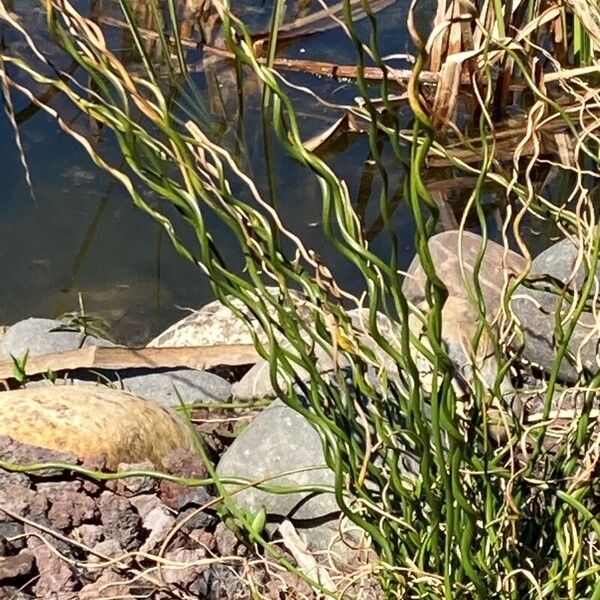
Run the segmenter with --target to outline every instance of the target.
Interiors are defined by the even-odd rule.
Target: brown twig
[[[101,347],[91,346],[72,351],[51,353],[29,358],[23,368],[27,377],[52,371],[56,372],[80,369],[102,369],[117,370],[129,368],[167,368],[184,367],[203,370],[222,365],[233,366],[249,365],[257,362],[260,357],[252,344],[239,344],[235,345],[221,345],[192,347],[152,348]],[[0,362],[0,380],[14,378],[15,364],[11,361]]]

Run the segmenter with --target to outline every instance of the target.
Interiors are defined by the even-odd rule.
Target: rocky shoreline
[[[286,460],[309,467],[324,463],[319,438],[304,419],[278,400],[265,410],[249,401],[232,404],[233,388],[248,369],[226,369],[213,373],[186,369],[130,370],[115,372],[73,372],[55,378],[35,377],[23,383],[21,389],[0,392],[0,459],[6,468],[0,467],[0,598],[59,598],[68,600],[143,595],[154,598],[251,599],[256,589],[267,599],[316,597],[309,585],[293,573],[287,572],[252,546],[239,540],[219,518],[216,486],[207,484],[208,472],[188,439],[165,428],[183,404],[192,406],[191,423],[223,476],[245,477],[248,470],[268,474],[286,471]],[[60,321],[31,318],[11,326],[0,342],[0,358],[31,356],[74,350],[81,341],[80,332],[66,331]],[[108,482],[60,468],[29,473],[11,472],[9,466],[49,462],[76,464],[95,471],[134,471],[163,472],[205,482],[191,487],[149,476],[124,477]],[[337,531],[337,508],[331,494],[322,494],[295,517],[327,518],[325,524],[307,529],[311,552],[322,553]],[[270,517],[285,515],[306,494],[276,495],[249,489],[242,500],[246,507],[265,500]],[[357,555],[351,563],[326,566],[328,581],[346,588],[353,582],[361,559]],[[365,558],[359,593],[351,586],[345,597],[378,598],[378,585]],[[194,328],[207,317],[209,326],[224,331],[214,318],[214,305],[194,314]],[[304,477],[281,478],[277,483],[315,483],[315,471]],[[324,467],[316,473],[322,484],[332,485],[332,473]],[[112,342],[88,335],[83,344],[108,347]],[[228,328],[229,339],[242,339],[241,323]],[[293,563],[294,555],[283,546],[283,551]],[[266,529],[277,538],[274,527]]]
[[[189,486],[145,476],[98,482],[92,476],[55,469],[27,475],[0,469],[0,598],[95,598],[144,594],[154,598],[251,598],[255,588],[266,598],[313,598],[310,587],[295,575],[273,565],[235,537],[219,519],[216,489],[210,485]],[[319,436],[304,418],[277,398],[268,374],[268,362],[261,359],[252,366],[213,372],[185,369],[72,372],[49,381],[43,377],[23,382],[23,389],[0,392],[0,459],[14,464],[55,461],[82,464],[91,469],[160,470],[182,477],[208,478],[206,467],[193,450],[193,438],[179,430],[181,404],[195,406],[190,415],[195,430],[207,448],[220,476],[257,481],[295,470],[295,474],[273,478],[275,484],[333,486],[333,473],[326,467]],[[510,304],[521,333],[517,337],[504,333],[506,352],[520,352],[512,367],[500,380],[497,360],[482,344],[473,352],[467,345],[481,321],[462,275],[472,276],[483,239],[472,233],[449,232],[433,237],[429,244],[433,262],[449,293],[443,312],[442,337],[457,374],[456,385],[467,398],[478,377],[490,388],[497,384],[525,425],[540,416],[545,384],[555,358],[554,313],[567,292],[577,295],[585,274],[580,254],[570,241],[559,242],[533,260],[528,282],[521,283]],[[354,536],[351,547],[340,538],[340,513],[332,493],[274,494],[251,487],[235,495],[236,503],[249,513],[266,510],[266,533],[278,540],[293,562],[300,556],[311,556],[328,585],[341,590],[359,573],[356,584],[344,597],[379,598],[372,572],[374,561],[367,544]],[[597,345],[600,338],[594,312],[584,312],[575,325],[568,352],[557,371],[560,390],[554,401],[550,429],[564,430],[586,399],[577,384],[581,373],[598,371]],[[182,319],[147,344],[154,348],[253,343],[243,323],[228,309],[216,301]],[[74,350],[83,342],[80,332],[66,330],[61,322],[45,319],[27,319],[8,328],[0,338],[0,360]],[[524,258],[489,241],[480,266],[479,279],[490,331],[501,331],[506,314],[501,308],[503,289],[528,266]],[[424,270],[417,258],[410,268],[402,290],[417,310],[426,311]],[[362,310],[350,312],[359,339],[374,350],[389,377],[397,377],[397,366],[378,350],[367,329]],[[377,327],[392,341],[398,327],[382,314]],[[330,355],[317,355],[318,368],[325,373],[335,368]],[[86,335],[83,345],[111,347],[112,341]],[[545,288],[533,289],[531,281],[562,285],[562,296]],[[268,408],[241,410],[237,406],[258,399]],[[282,533],[281,523],[291,523],[298,538]],[[427,382],[427,365],[416,355],[423,381]],[[306,318],[302,298],[298,296],[297,315]],[[415,336],[423,334],[419,321],[410,323]],[[298,377],[308,376],[299,368]]]

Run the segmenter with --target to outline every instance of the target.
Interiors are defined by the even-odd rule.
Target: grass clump
[[[120,0],[120,23],[133,41],[138,67],[129,70],[110,48],[100,26],[64,0],[45,3],[49,29],[58,45],[79,64],[90,83],[58,73],[7,9],[0,16],[30,48],[30,60],[4,50],[0,65],[10,86],[50,114],[87,151],[94,162],[122,182],[136,205],[162,225],[179,252],[209,276],[216,295],[242,319],[260,323],[255,346],[271,364],[270,377],[280,397],[310,421],[321,436],[327,462],[336,475],[336,499],[345,516],[369,536],[378,555],[382,585],[389,598],[600,598],[597,499],[596,374],[581,371],[576,385],[582,399],[562,421],[555,404],[561,358],[570,356],[569,338],[594,293],[600,241],[596,233],[597,135],[596,40],[593,23],[584,17],[583,8],[598,12],[591,2],[563,4],[440,1],[427,32],[419,23],[420,2],[413,2],[408,13],[412,67],[408,74],[392,67],[379,50],[378,16],[361,4],[367,26],[359,26],[352,4],[344,2],[336,18],[352,43],[357,103],[336,107],[342,116],[337,131],[362,130],[368,135],[369,160],[378,173],[377,228],[389,243],[387,257],[373,251],[365,214],[317,142],[306,145],[293,96],[312,91],[291,83],[277,64],[278,37],[284,4],[275,1],[267,53],[227,3],[212,2],[212,23],[219,22],[225,49],[207,44],[204,55],[219,53],[232,63],[241,114],[246,79],[259,83],[262,116],[269,138],[314,176],[321,194],[321,226],[330,251],[353,266],[365,292],[359,300],[346,290],[314,249],[306,246],[274,203],[265,199],[233,144],[212,121],[191,73],[174,0],[161,7],[151,1],[143,24],[137,3]],[[507,376],[517,387],[528,372],[521,360],[517,323],[509,300],[527,276],[532,261],[524,230],[537,227],[576,240],[587,275],[567,313],[555,315],[556,364],[537,381],[542,401],[534,415],[520,410],[500,391]],[[484,241],[469,277],[476,328],[464,342],[474,376],[462,386],[442,331],[449,292],[427,242],[441,228],[465,229],[477,225]],[[497,314],[488,314],[481,288],[481,266],[493,221],[500,241],[524,254],[526,267],[515,277],[508,277]],[[118,167],[32,91],[38,85],[48,86],[115,136],[127,167]],[[402,289],[398,236],[393,218],[399,204],[407,207],[414,224],[416,250],[426,276],[423,306],[413,306]],[[208,222],[209,213],[227,225],[241,257],[244,274],[227,267]],[[486,381],[477,360],[484,340],[490,341],[498,365],[495,381]],[[176,221],[147,201],[149,190],[177,208],[182,218]],[[365,306],[363,322],[372,341],[368,343],[347,308]],[[390,188],[389,154],[402,173],[398,195]],[[315,358],[319,351],[333,357],[334,371],[324,376]],[[310,319],[296,318],[296,291],[302,292]],[[416,336],[410,319],[424,322],[425,340]],[[194,233],[194,245],[182,242],[184,225]],[[389,318],[390,329],[384,333],[380,313]],[[308,374],[309,383],[296,375],[299,366]],[[199,22],[206,40],[209,20]],[[240,300],[248,309],[241,312],[231,299]]]

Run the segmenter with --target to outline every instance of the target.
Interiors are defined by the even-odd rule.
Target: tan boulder
[[[466,300],[474,297],[473,292],[474,276],[479,254],[483,251],[483,257],[478,273],[478,280],[489,316],[494,315],[500,306],[503,288],[509,277],[520,273],[527,267],[525,258],[495,242],[489,240],[483,250],[483,237],[467,231],[447,231],[434,236],[429,241],[428,246],[437,275],[448,289],[449,296]],[[418,306],[425,302],[425,286],[427,279],[418,254],[409,267],[402,289],[408,300]]]
[[[52,386],[43,388],[14,390],[0,393],[0,436],[5,435],[23,443],[61,451],[70,452],[84,459],[104,455],[109,469],[116,468],[119,463],[133,463],[149,460],[159,467],[163,457],[176,448],[192,448],[192,436],[187,424],[173,412],[152,402],[115,389],[87,386]]]
[[[474,388],[477,380],[481,381],[488,390],[495,386],[498,375],[498,365],[494,352],[493,343],[485,329],[482,333],[475,348],[473,345],[481,318],[469,300],[449,296],[446,301],[441,313],[442,330],[440,335],[448,356],[456,368],[454,383],[456,394],[460,397],[468,390]],[[421,382],[429,392],[431,388],[432,366],[424,355],[411,345],[414,359],[421,375]],[[431,350],[426,328],[421,321],[412,313],[409,318],[409,325],[411,330],[425,347]],[[509,377],[505,377],[500,383],[501,393],[506,397],[512,396],[513,390]]]
[[[485,302],[487,324],[494,325],[500,312],[504,292],[510,279],[521,274],[526,268],[526,258],[489,239],[486,244],[480,235],[466,231],[449,231],[433,236],[429,241],[428,246],[436,273],[448,289],[448,297],[442,309],[442,338],[449,357],[457,368],[457,378],[454,383],[462,382],[462,387],[471,388],[479,378],[489,390],[495,385],[498,374],[498,366],[494,353],[493,343],[485,329],[476,348],[471,344],[481,321],[481,316],[475,302],[475,270],[481,253],[481,262],[477,271],[477,281]],[[418,254],[409,267],[402,289],[408,300],[426,315],[429,309],[425,295],[426,275]],[[428,346],[427,331],[415,314],[410,315],[410,330],[421,338],[421,342]],[[499,386],[504,397],[512,397],[513,391],[509,376],[505,376]],[[425,358],[418,354],[417,359],[419,370],[426,374],[429,368]]]

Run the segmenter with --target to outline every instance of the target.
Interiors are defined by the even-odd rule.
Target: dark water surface
[[[61,131],[53,119],[42,112],[22,113],[19,130],[32,176],[35,200],[31,197],[15,147],[14,134],[4,113],[0,115],[0,273],[0,323],[10,323],[29,316],[55,316],[76,309],[81,292],[87,309],[107,319],[117,340],[135,343],[145,342],[181,316],[180,307],[197,307],[213,299],[211,288],[199,270],[179,256],[157,224],[134,206],[125,191],[106,174],[97,169],[78,144]],[[320,229],[321,199],[317,182],[309,171],[300,167],[273,143],[272,154],[266,154],[260,111],[260,88],[249,77],[244,88],[245,102],[243,146],[240,152],[266,198],[270,197],[267,175],[269,165],[274,183],[271,193],[287,224],[300,234],[306,245],[317,250],[343,286],[358,294],[362,286],[354,271],[329,250]],[[347,139],[327,155],[329,163],[347,183],[353,201],[363,207],[369,223],[376,216],[381,179],[371,164],[366,135]],[[228,136],[238,124],[232,70],[223,68],[194,76],[194,83],[211,110],[210,120]],[[310,35],[286,44],[280,55],[353,64],[355,55],[353,46],[340,29]],[[383,155],[391,186],[399,202],[394,218],[404,268],[413,257],[413,225],[401,196],[402,165],[384,144]],[[406,24],[407,2],[398,1],[378,14],[381,54],[406,52],[410,47]],[[307,86],[329,102],[350,103],[358,94],[355,84],[302,74],[285,73],[293,84]],[[327,127],[343,113],[323,107],[304,94],[292,90],[306,139]],[[103,29],[118,57],[135,69],[131,41],[118,28]],[[36,0],[17,0],[14,9],[44,37],[44,17]],[[242,17],[259,30],[268,23],[271,7],[256,1],[243,3]],[[228,233],[218,221],[209,219],[214,238],[219,240],[220,251],[234,268],[240,264]],[[73,125],[84,130],[90,126],[63,100],[57,97],[50,102]],[[120,160],[114,140],[106,133],[100,132],[102,151],[118,165]],[[86,8],[97,15],[119,15],[115,4],[94,2]],[[374,229],[372,248],[385,256],[389,251],[389,241]],[[288,17],[319,9],[318,2],[290,6]],[[28,106],[27,99],[15,93],[13,99],[17,114]],[[359,23],[358,30],[367,39],[370,27],[367,18]],[[71,61],[57,51],[53,57],[63,69]],[[3,43],[14,44],[15,36],[4,30]],[[190,63],[203,58],[196,50],[189,55]],[[496,220],[489,219],[493,235]],[[217,100],[219,88],[224,107]],[[372,96],[379,95],[375,85]],[[399,59],[397,66],[407,66]],[[45,47],[52,48],[48,38]]]

